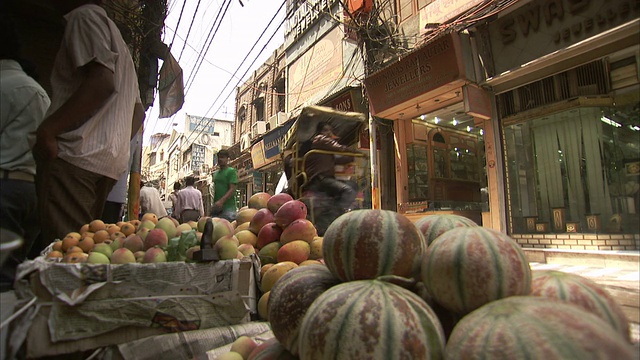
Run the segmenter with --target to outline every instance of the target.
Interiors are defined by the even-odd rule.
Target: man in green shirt
[[[228,165],[230,156],[228,150],[220,150],[217,155],[218,157],[218,169],[213,173],[214,189],[214,201],[212,213],[212,216],[224,218],[230,221],[235,220],[237,211],[236,200],[236,190],[238,182],[238,178],[236,169]]]

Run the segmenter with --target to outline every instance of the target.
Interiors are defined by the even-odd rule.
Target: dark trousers
[[[335,200],[335,205],[342,210],[351,208],[352,204],[357,196],[356,192],[352,187],[341,181],[333,177],[323,177],[319,178],[315,178],[312,182],[311,187],[312,190],[322,192]]]
[[[181,223],[185,223],[189,221],[198,221],[200,217],[200,213],[199,210],[191,209],[185,209],[187,210],[183,210],[180,217],[180,221]]]
[[[102,215],[100,218],[107,224],[115,224],[120,221],[122,221],[124,207],[123,203],[108,201],[106,201],[104,207]]]
[[[32,259],[38,256],[44,246],[36,242],[40,229],[39,220],[37,214],[37,201],[35,183],[21,180],[16,180],[2,179],[0,182],[0,227],[14,233],[23,239],[23,244],[19,249],[12,251],[2,267],[0,275],[0,286],[2,291],[10,289],[12,286],[17,266],[27,258]]]
[[[71,164],[59,158],[52,160],[36,158],[37,168],[36,185],[38,200],[38,209],[41,222],[41,229],[42,243],[47,245],[56,239],[63,239],[69,232],[78,231],[83,225],[100,218],[108,195],[117,180],[85,170]]]

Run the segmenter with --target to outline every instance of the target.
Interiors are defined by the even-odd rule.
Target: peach
[[[57,250],[54,250],[47,254],[46,258],[62,258],[64,257],[63,253]]]
[[[93,219],[89,224],[89,231],[96,233],[98,230],[102,230],[106,229],[106,225],[102,220],[98,219]]]
[[[62,260],[62,262],[69,263],[85,263],[89,255],[81,251],[79,252],[75,252],[69,253],[64,256]]]
[[[61,250],[66,253],[70,247],[76,246],[79,242],[80,238],[80,234],[76,232],[72,232],[72,233],[67,234],[62,240]]]
[[[144,213],[141,219],[141,222],[143,222],[147,220],[152,222],[155,224],[157,224],[158,220],[158,218],[156,214],[148,212],[150,213]]]
[[[80,247],[81,248],[83,252],[88,253],[92,250],[95,244],[94,238],[88,237],[83,237],[78,243],[78,247]]]
[[[102,229],[97,231],[96,231],[93,236],[94,242],[99,243],[100,243],[107,239],[110,239],[113,234],[110,234],[106,229]]]
[[[130,235],[136,231],[136,227],[132,224],[129,222],[127,222],[120,226],[120,232],[122,232],[126,236]]]
[[[63,244],[62,240],[55,240],[53,243],[52,249],[53,251],[57,251],[62,252],[62,244]]]

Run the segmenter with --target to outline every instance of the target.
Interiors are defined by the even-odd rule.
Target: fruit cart
[[[370,208],[371,200],[367,153],[357,150],[358,136],[362,127],[366,125],[366,117],[363,113],[337,111],[331,108],[318,106],[308,106],[303,109],[283,139],[281,154],[288,182],[288,191],[294,198],[305,202],[309,210],[309,219],[318,227],[318,233],[322,234],[330,222],[340,214],[335,207],[334,201],[324,194],[313,190],[305,170],[305,164],[310,154],[317,153],[332,154],[338,156],[349,156],[354,159],[351,163],[336,165],[336,178],[353,187],[358,195],[351,209]],[[322,122],[327,122],[333,127],[333,131],[341,144],[354,149],[350,152],[335,152],[323,150],[311,150],[309,144],[316,131],[317,125]]]

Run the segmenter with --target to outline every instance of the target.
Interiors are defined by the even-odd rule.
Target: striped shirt
[[[94,61],[113,71],[116,92],[88,121],[78,128],[58,136],[59,157],[64,160],[85,170],[116,179],[126,170],[129,158],[129,144],[132,119],[135,105],[140,99],[135,68],[128,48],[114,22],[109,19],[104,9],[96,5],[88,4],[76,8],[64,16],[67,22],[63,39],[52,70],[51,81],[53,92],[51,104],[47,116],[53,113],[64,104],[79,87],[84,79],[80,68]]]

